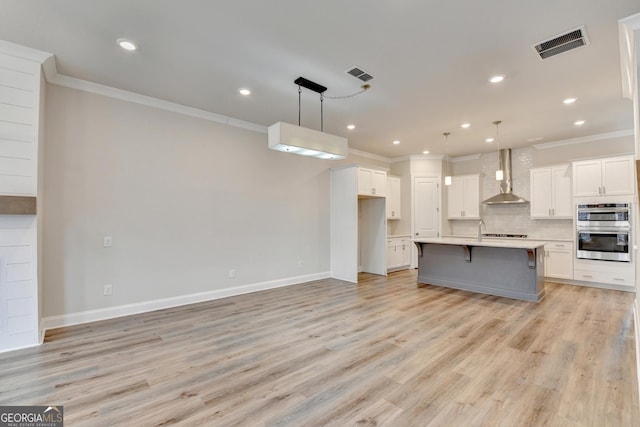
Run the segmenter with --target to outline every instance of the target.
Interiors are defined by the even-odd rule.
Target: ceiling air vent
[[[364,82],[369,82],[374,77],[368,73],[357,67],[353,67],[347,70],[346,69],[346,73],[355,77],[359,79]]]
[[[539,43],[533,46],[537,54],[543,59],[583,46],[588,45],[589,43],[586,32],[585,27],[581,26],[564,34],[559,35],[545,41]]]

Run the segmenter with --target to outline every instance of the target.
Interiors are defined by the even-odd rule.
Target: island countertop
[[[485,238],[481,241],[472,238],[452,237],[434,237],[432,238],[427,238],[413,239],[412,241],[416,243],[438,244],[467,246],[479,246],[490,247],[509,248],[534,249],[543,247],[548,242],[542,241],[536,241],[520,239],[504,240]]]

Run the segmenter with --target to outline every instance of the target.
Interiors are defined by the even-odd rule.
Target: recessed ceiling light
[[[460,126],[465,129],[466,129],[470,127],[470,123],[464,123]]]
[[[527,140],[529,142],[534,142],[539,141],[543,139],[543,137],[539,136],[538,137],[534,137]]]
[[[488,80],[492,83],[498,83],[503,81],[505,77],[504,75],[497,75],[493,76]]]
[[[579,121],[575,121],[574,124],[576,126],[580,126],[584,124],[585,122],[585,120],[577,120]]]
[[[248,89],[244,88],[240,88],[239,91],[240,94],[244,96],[247,96],[251,94],[251,91]]]
[[[573,97],[571,98],[567,98],[563,100],[563,103],[566,104],[571,104],[573,103],[578,99]]]
[[[356,126],[353,124],[349,124],[348,126],[347,124],[347,129],[352,130],[354,130]]]
[[[118,45],[122,48],[128,51],[134,51],[138,48],[137,47],[132,41],[122,38],[118,38],[117,41]]]
[[[396,145],[400,144],[400,141],[399,140],[395,140],[394,139],[393,144]]]
[[[492,143],[494,140],[494,138],[490,137],[488,138],[487,138],[484,140],[488,143]]]
[[[424,154],[426,155],[430,153],[429,152],[428,150],[424,150],[423,153]]]

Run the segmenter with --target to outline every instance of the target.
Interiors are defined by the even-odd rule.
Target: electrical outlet
[[[113,243],[112,237],[110,236],[104,236],[103,241],[103,247],[112,247]]]
[[[235,275],[236,273],[234,269],[230,269],[229,272],[229,278],[235,278]]]
[[[105,286],[104,284],[103,292],[104,296],[108,296],[112,295],[113,291],[113,289],[112,284],[106,284]]]

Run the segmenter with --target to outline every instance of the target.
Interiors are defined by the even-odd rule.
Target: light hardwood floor
[[[0,405],[64,405],[65,425],[108,426],[181,425],[226,426],[539,426],[640,426],[632,314],[633,294],[566,285],[547,283],[547,297],[537,304],[417,284],[415,271],[403,271],[385,277],[362,275],[359,285],[327,280],[101,322],[49,331],[44,346],[0,354]]]

